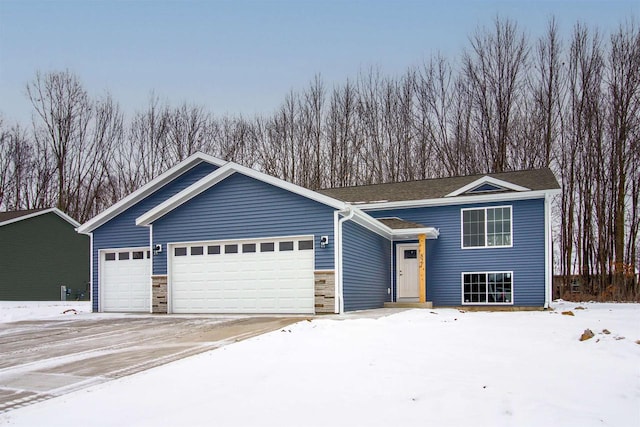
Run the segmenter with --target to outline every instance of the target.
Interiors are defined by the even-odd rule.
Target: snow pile
[[[27,320],[36,320],[49,319],[61,316],[67,316],[75,314],[91,312],[91,303],[88,301],[24,301],[0,301],[0,323],[13,322]]]
[[[184,426],[393,426],[640,426],[640,324],[640,304],[579,304],[558,302],[554,312],[463,312],[453,309],[413,310],[378,319],[318,320],[300,322],[285,329],[104,384],[0,415],[0,421],[11,425]],[[583,342],[578,340],[585,329],[591,329],[596,336]],[[574,316],[560,314],[570,310]]]

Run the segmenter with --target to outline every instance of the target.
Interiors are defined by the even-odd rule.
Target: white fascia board
[[[517,185],[512,183],[488,176],[484,176],[444,196],[445,197],[452,197],[457,196],[485,184],[489,184],[497,186],[519,192],[524,191],[531,191],[530,189],[522,186]]]
[[[421,234],[425,234],[427,239],[437,239],[439,236],[439,230],[435,228],[431,227],[425,227],[423,228],[397,229],[393,229],[393,237],[396,238],[396,237],[401,238],[408,236],[416,236]]]
[[[351,208],[354,212],[354,216],[351,220],[356,223],[377,234],[387,239],[391,240],[393,236],[393,230],[389,227],[366,213],[362,211],[358,208],[353,207]]]
[[[56,208],[50,208],[44,210],[25,215],[2,222],[0,222],[0,226],[2,226],[17,222],[31,218],[50,213],[54,213],[69,223],[75,228],[79,227],[80,225],[78,222],[60,210]]]
[[[177,177],[181,175],[203,161],[221,167],[227,163],[220,159],[200,152],[196,152],[184,160],[157,177],[127,196],[98,215],[78,227],[77,232],[87,234],[100,226],[127,209],[134,204],[150,195],[163,186]]]
[[[343,210],[347,206],[345,203],[299,186],[229,161],[228,163],[198,181],[136,219],[136,225],[148,225],[189,200],[198,195],[235,173],[238,173],[275,186],[337,209]]]
[[[229,163],[197,181],[193,184],[142,215],[136,219],[136,225],[141,226],[148,226],[156,220],[198,195],[235,173],[232,165]]]
[[[548,190],[542,190],[493,194],[479,195],[461,196],[453,198],[444,198],[428,199],[375,203],[359,204],[357,208],[367,211],[407,208],[413,208],[439,206],[480,203],[500,202],[514,200],[519,200],[543,198],[547,195],[555,195],[560,193],[561,189],[552,189]]]

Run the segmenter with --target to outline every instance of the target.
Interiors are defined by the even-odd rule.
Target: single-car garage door
[[[150,312],[150,255],[149,248],[133,248],[131,249],[120,249],[104,250],[100,252],[101,264],[100,270],[101,302],[101,311],[108,312]]]
[[[173,313],[314,313],[314,259],[313,236],[291,238],[257,239],[242,241],[218,241],[170,245],[170,291],[171,295],[170,308]]]

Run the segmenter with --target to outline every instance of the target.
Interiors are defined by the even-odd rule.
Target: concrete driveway
[[[304,319],[304,317],[230,316],[193,316],[113,315],[99,314],[59,320],[26,321],[0,324],[0,413],[134,373],[257,335],[278,329]]]

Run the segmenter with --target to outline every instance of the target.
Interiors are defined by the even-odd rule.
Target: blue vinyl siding
[[[109,221],[93,231],[93,287],[92,291],[93,299],[93,310],[97,312],[99,295],[98,288],[99,279],[98,274],[99,258],[98,253],[99,249],[134,247],[146,247],[150,245],[149,239],[150,233],[148,227],[135,226],[136,218],[140,216],[185,188],[217,169],[217,166],[204,162],[202,162],[192,168],[144,199],[140,201]]]
[[[307,198],[238,173],[229,177],[162,217],[153,223],[153,244],[162,244],[164,251],[153,258],[153,274],[167,274],[167,243],[216,240],[239,239],[302,235],[314,235],[315,268],[319,270],[332,270],[334,266],[333,208]],[[328,235],[330,244],[325,248],[320,247],[320,239],[321,235]]]
[[[427,299],[438,306],[458,306],[462,304],[461,272],[513,271],[514,306],[544,306],[545,286],[545,277],[544,199],[531,199],[505,202],[390,210],[369,212],[372,216],[380,218],[394,216],[440,229],[439,239],[427,241],[427,262],[426,266],[427,290]],[[461,249],[461,209],[486,206],[512,206],[513,234],[513,248],[487,248]]]
[[[351,221],[346,221],[343,225],[343,282],[344,310],[348,311],[377,308],[381,308],[385,301],[391,301],[387,290],[390,286],[391,254],[391,242],[383,237],[378,235]]]

